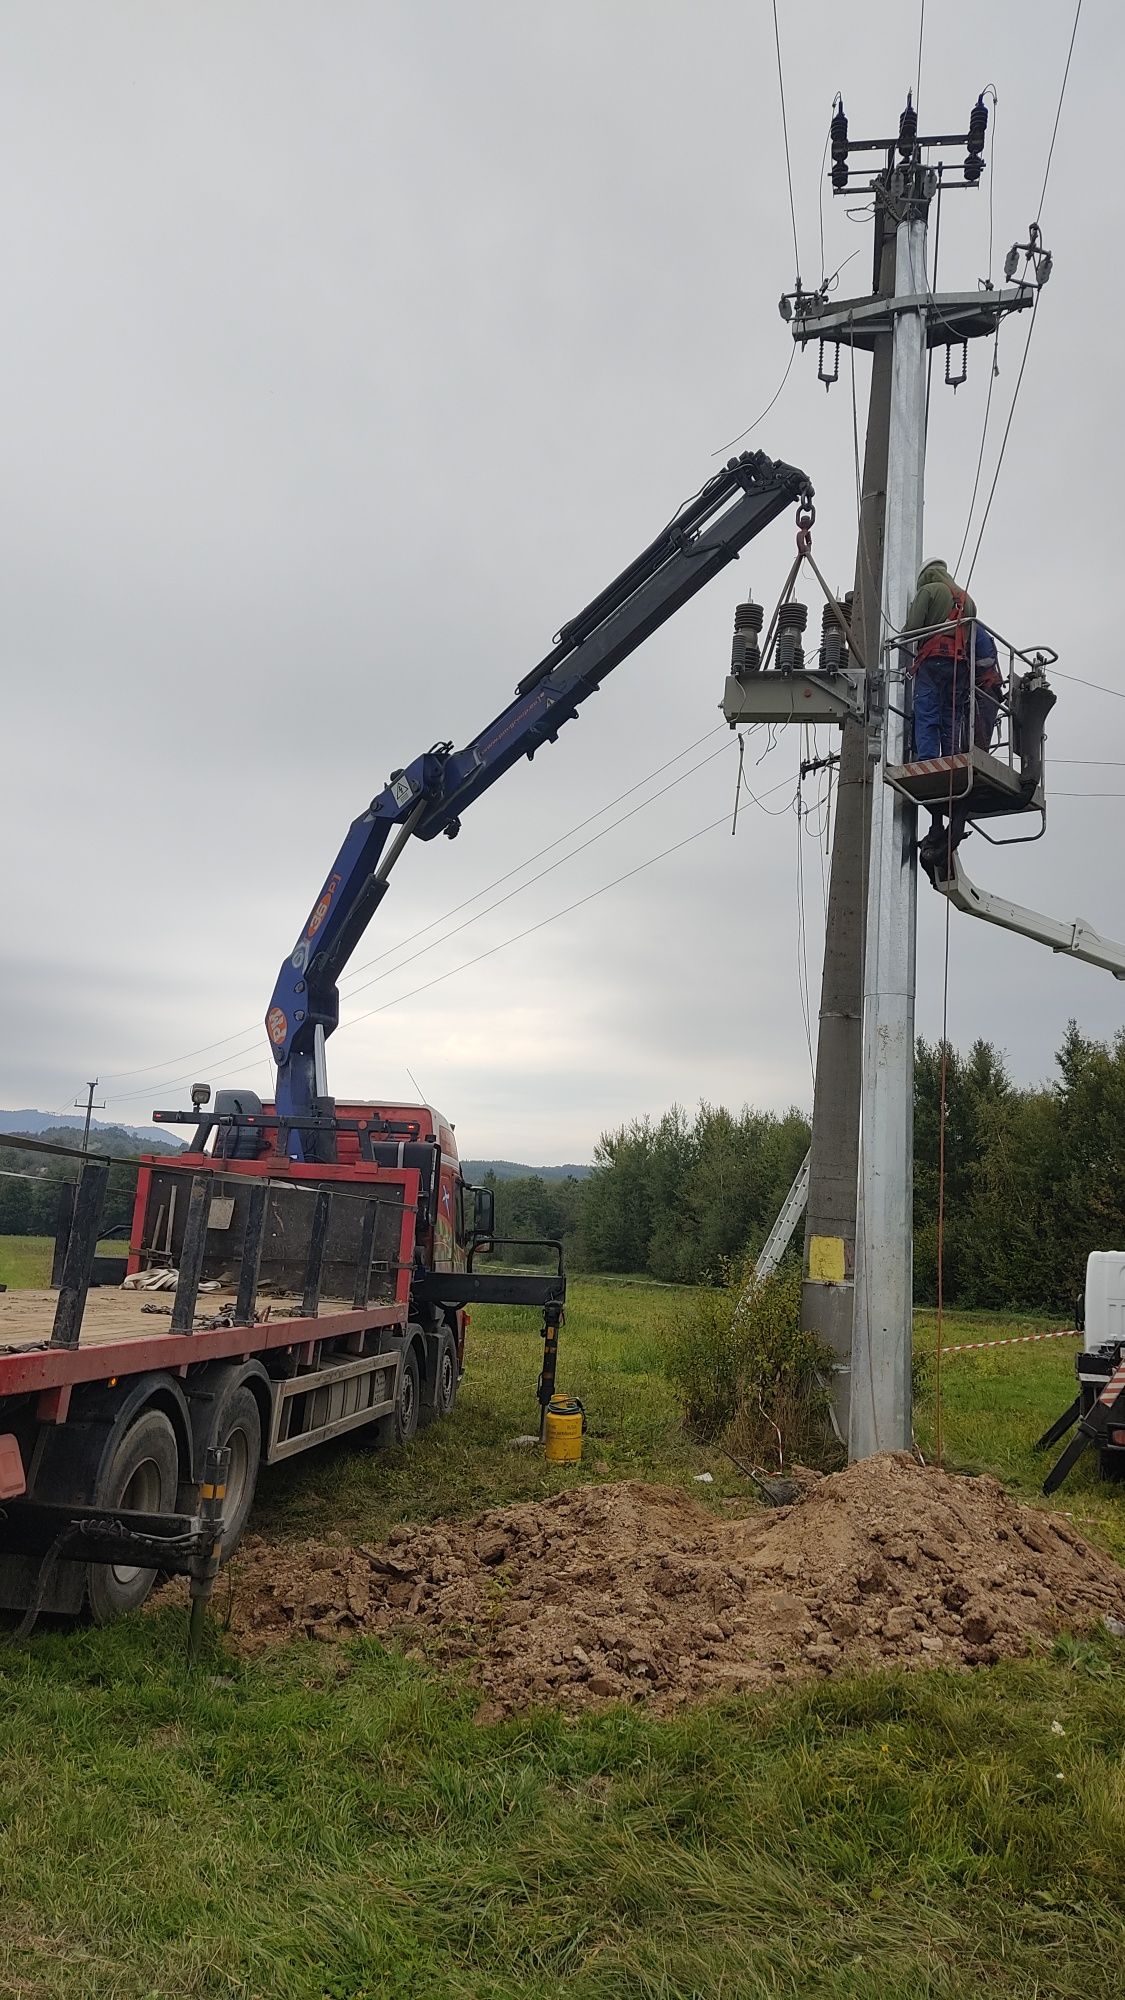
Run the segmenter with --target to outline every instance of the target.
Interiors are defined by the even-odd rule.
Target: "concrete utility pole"
[[[801,1324],[836,1355],[831,1405],[840,1436],[847,1439],[849,1424],[861,1088],[866,882],[872,790],[865,721],[857,717],[843,723],[822,974],[805,1236]],[[861,488],[852,623],[856,657],[874,664],[879,647],[893,338],[890,329],[875,338]],[[880,185],[875,193],[874,296],[889,298],[895,287],[895,232],[888,227],[884,191]]]
[[[914,1030],[917,874],[916,807],[886,785],[877,766],[872,791],[864,993],[863,1064],[849,1451],[852,1461],[882,1450],[906,1450],[911,1445],[912,1253]],[[918,303],[894,316],[881,655],[868,690],[881,728],[883,763],[902,764],[909,755],[901,684],[889,678],[892,656],[882,649],[903,629],[921,564],[928,336],[926,257],[928,207],[937,179],[931,169],[906,170],[896,235],[895,299]]]
[[[92,1118],[92,1112],[94,1108],[105,1108],[104,1102],[95,1107],[94,1100],[94,1094],[99,1079],[95,1078],[87,1083],[87,1100],[84,1108],[80,1100],[74,1100],[74,1109],[85,1109],[85,1117],[82,1147],[83,1152],[87,1151]]]
[[[864,190],[875,199],[877,242],[873,294],[838,302],[824,284],[812,295],[799,289],[781,302],[795,340],[821,343],[821,380],[835,381],[841,346],[861,347],[874,355],[852,624],[856,650],[867,669],[864,718],[845,721],[824,961],[801,1323],[828,1344],[837,1356],[834,1413],[852,1459],[911,1443],[910,1372],[912,1305],[914,978],[917,873],[914,805],[884,782],[885,768],[908,757],[905,674],[886,645],[903,627],[920,565],[928,351],[933,344],[947,348],[946,381],[962,381],[969,339],[994,336],[1002,315],[1032,306],[1034,292],[1026,277],[1011,289],[983,287],[934,297],[926,276],[926,215],[947,167],[922,158],[964,146],[963,185],[975,189],[983,172],[988,107],[978,97],[964,134],[921,135],[909,95],[896,138],[850,141],[843,103],[837,99],[831,126],[833,192],[848,193],[851,154],[884,156]],[[1043,253],[1034,229],[1028,245],[1014,247],[1005,269],[1012,277],[1021,247],[1033,262]],[[734,720],[755,719],[755,698],[724,710]],[[836,371],[827,372],[823,356],[835,346]]]

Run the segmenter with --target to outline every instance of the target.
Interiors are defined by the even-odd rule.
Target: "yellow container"
[[[551,1399],[546,1411],[543,1442],[545,1458],[550,1463],[575,1463],[581,1460],[583,1434],[585,1427],[585,1414],[583,1406],[578,1399],[556,1394]]]

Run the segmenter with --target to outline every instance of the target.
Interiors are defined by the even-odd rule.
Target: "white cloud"
[[[788,355],[774,300],[794,275],[767,16],[723,0],[690,18],[669,0],[578,1],[560,14],[496,1],[307,8],[231,0],[222,9],[151,10],[109,0],[102,7],[18,6],[7,24],[3,124],[8,201],[4,523],[6,1034],[0,1093],[10,1103],[64,1103],[84,1076],[154,1066],[106,1084],[119,1115],[139,1120],[204,1043],[201,1074],[261,1063],[257,1028],[279,963],[350,819],[397,765],[438,737],[471,735],[547,648],[554,631],[639,549],[774,391]],[[797,995],[796,820],[744,808],[737,842],[719,829],[476,966],[465,963],[687,837],[734,802],[731,747],[719,759],[499,909],[344,1004],[344,1017],[466,968],[335,1038],[329,1068],[339,1095],[406,1088],[405,1064],[456,1119],[466,1152],[587,1158],[601,1126],[680,1098],[808,1102],[808,1058]],[[1107,464],[1120,398],[1110,338],[1121,278],[1105,258],[1119,24],[1082,28],[1043,221],[1057,257],[974,585],[983,610],[1011,637],[1055,642],[1069,671],[1112,682],[1119,671],[1103,606],[1121,538],[1121,504]],[[562,740],[474,806],[455,845],[440,841],[406,859],[358,961],[387,951],[608,802],[715,724],[735,598],[777,594],[793,545],[781,524],[611,680]],[[1125,790],[1116,773],[1057,760],[1125,757],[1125,705],[1060,680],[1050,832],[1039,847],[971,851],[980,879],[1023,901],[1120,931],[1119,803],[1061,794]],[[1065,37],[1023,37],[1020,9],[955,1],[927,46],[923,106],[959,123],[986,76],[1001,84],[1000,139],[989,148],[997,262],[1035,209]],[[842,82],[854,130],[893,123],[914,58],[915,23],[815,1],[783,28],[804,281],[819,277],[818,186],[829,99]],[[954,1037],[993,1036],[1023,1078],[1044,1075],[1069,1013],[1100,1034],[1121,1020],[1111,982],[953,919],[950,1018]],[[752,442],[808,467],[818,487],[817,556],[833,583],[850,577],[855,532],[850,382],[824,398],[808,355]],[[964,525],[988,378],[982,346],[956,399],[934,375],[926,543],[953,561]],[[986,270],[990,178],[980,195],[949,198],[939,279],[969,286]],[[825,260],[857,292],[867,283],[870,232],[825,197]],[[944,910],[922,898],[918,1025],[939,1028]],[[1003,334],[986,481],[1023,346],[1015,323]],[[819,861],[805,851],[809,974],[816,1001]],[[770,786],[793,771],[798,746],[784,741],[754,775]],[[392,953],[392,967],[447,929]]]

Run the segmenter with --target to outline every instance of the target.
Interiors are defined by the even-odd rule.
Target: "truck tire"
[[[154,1513],[175,1511],[179,1468],[176,1438],[171,1422],[163,1412],[151,1408],[143,1411],[126,1431],[111,1452],[99,1475],[96,1504]],[[144,1604],[155,1583],[158,1571],[129,1565],[89,1564],[87,1570],[87,1599],[92,1620],[102,1626]]]
[[[443,1330],[439,1338],[432,1398],[422,1400],[422,1422],[430,1422],[448,1417],[455,1407],[459,1383],[459,1371],[454,1336],[447,1330]]]
[[[459,1377],[455,1342],[450,1331],[445,1327],[426,1335],[426,1367],[421,1379],[419,1427],[424,1428],[451,1413],[456,1401]]]
[[[394,1437],[397,1444],[408,1444],[418,1431],[420,1410],[420,1371],[416,1348],[412,1345],[405,1349],[401,1357],[394,1420]]]
[[[244,1381],[219,1401],[207,1444],[228,1447],[231,1452],[224,1516],[223,1561],[233,1554],[243,1533],[253,1502],[262,1453],[261,1417],[255,1395]]]

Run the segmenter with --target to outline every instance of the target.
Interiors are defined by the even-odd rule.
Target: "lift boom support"
[[[1104,938],[1082,919],[1064,922],[1026,908],[979,888],[965,873],[955,852],[952,861],[952,874],[944,879],[939,874],[934,885],[958,910],[1038,942],[1055,952],[1067,955],[1109,971],[1118,979],[1125,979],[1125,945]]]
[[[338,980],[385,894],[391,869],[408,839],[458,833],[461,813],[520,759],[553,740],[610,672],[740,553],[741,549],[798,498],[811,491],[803,471],[759,453],[744,453],[715,475],[623,573],[561,630],[549,654],[518,684],[515,699],[460,751],[440,742],[393,777],[350,828],[293,950],[281,967],[265,1023],[278,1067],[276,1102],[279,1117],[314,1121],[314,1130],[290,1129],[289,1152],[295,1158],[319,1158],[317,1125],[332,1129],[332,1102],[327,1093],[323,1043],[339,1022]]]

